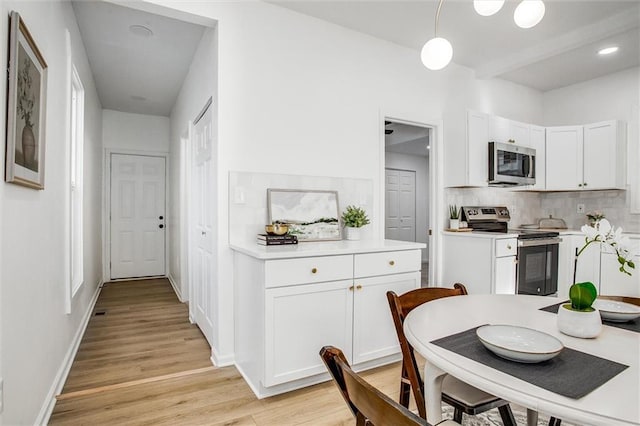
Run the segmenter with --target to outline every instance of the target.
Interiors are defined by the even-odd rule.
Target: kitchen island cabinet
[[[302,243],[295,247],[255,247],[251,244],[234,246],[235,313],[236,317],[235,338],[236,366],[256,395],[263,398],[330,379],[318,354],[321,347],[327,345],[339,346],[357,371],[396,361],[401,358],[397,339],[385,293],[390,290],[399,294],[420,287],[421,244],[385,240],[378,242],[336,242]]]

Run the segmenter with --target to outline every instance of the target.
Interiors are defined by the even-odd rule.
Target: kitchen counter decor
[[[369,219],[365,211],[361,208],[351,205],[346,208],[345,212],[343,212],[342,217],[343,226],[345,227],[346,237],[347,240],[360,240],[360,228],[370,223]]]
[[[595,338],[600,334],[602,323],[600,312],[592,306],[597,296],[597,290],[593,283],[589,282],[575,283],[577,264],[579,257],[589,245],[596,243],[610,247],[616,253],[620,272],[631,275],[630,269],[634,269],[636,264],[631,260],[633,255],[628,248],[630,243],[628,237],[622,235],[622,229],[613,227],[605,218],[594,222],[590,225],[583,226],[581,230],[586,235],[584,247],[576,251],[574,263],[574,284],[570,287],[569,294],[571,302],[560,306],[558,312],[558,329],[563,333],[571,336],[583,338]]]

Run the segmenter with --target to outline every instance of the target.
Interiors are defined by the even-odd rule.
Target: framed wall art
[[[338,191],[279,189],[267,189],[268,219],[270,223],[284,223],[288,225],[290,234],[296,235],[299,241],[341,240],[341,230],[339,221],[338,198]]]
[[[12,11],[10,17],[9,52],[9,70],[7,109],[6,150],[5,181],[22,185],[37,189],[44,189],[45,139],[47,64],[18,12]]]

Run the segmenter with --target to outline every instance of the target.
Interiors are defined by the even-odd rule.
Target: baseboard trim
[[[167,277],[176,295],[181,303],[185,302],[182,296],[182,294],[175,280],[170,273],[169,275],[168,273]]]
[[[48,394],[34,424],[41,425],[47,425],[54,408],[57,400],[56,396],[61,392],[76,355],[81,341],[89,322],[96,303],[104,283],[101,279],[98,284],[78,329],[74,337],[62,363],[58,371]]]
[[[214,366],[218,367],[222,367],[234,365],[234,354],[226,355],[222,356],[216,352],[212,346],[211,351],[211,357],[210,359]]]

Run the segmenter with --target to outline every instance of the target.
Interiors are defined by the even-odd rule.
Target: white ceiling
[[[98,92],[103,108],[126,112],[164,116],[169,116],[190,65],[196,49],[202,37],[205,27],[100,1],[73,1],[72,3]],[[149,36],[138,35],[129,30],[131,25],[141,25],[152,30],[153,34]]]
[[[474,69],[479,78],[503,78],[543,91],[561,87],[640,65],[640,0],[545,0],[546,13],[541,23],[529,30],[518,28],[513,21],[513,13],[519,1],[508,0],[502,10],[490,17],[482,17],[475,12],[471,0],[445,0],[442,6],[439,27],[439,35],[448,39],[454,47],[454,62]],[[434,35],[434,22],[437,0],[403,0],[267,0],[272,3],[414,49],[418,62],[421,46]],[[620,52],[607,58],[598,57],[597,50],[614,42],[620,44]]]
[[[391,122],[385,125],[385,130],[393,130],[393,133],[385,135],[385,151],[409,155],[427,157],[429,153],[428,147],[429,145],[429,133],[430,129],[426,128]]]

